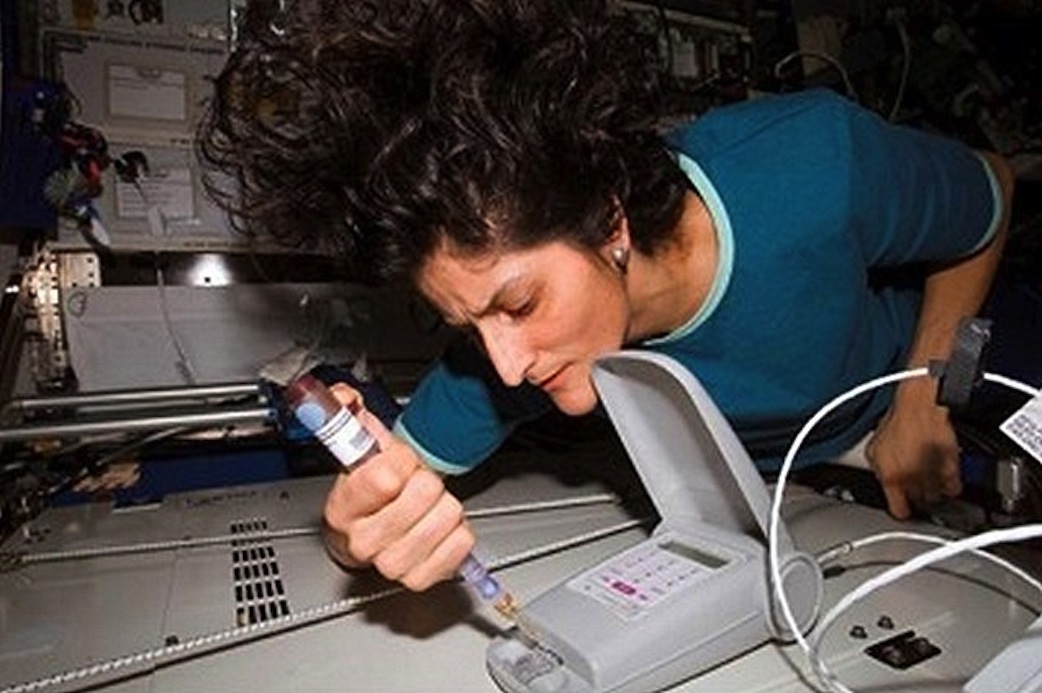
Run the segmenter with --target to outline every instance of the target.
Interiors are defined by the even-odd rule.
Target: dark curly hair
[[[602,244],[614,230],[622,204],[636,249],[651,254],[667,241],[678,220],[687,182],[669,153],[659,131],[658,68],[646,45],[609,15],[602,0],[299,0],[282,16],[252,18],[217,81],[198,136],[200,158],[233,179],[233,187],[209,182],[208,189],[240,231],[293,245],[337,251],[358,279],[411,279],[443,238],[466,251],[528,247],[553,239],[564,239],[592,248]]]

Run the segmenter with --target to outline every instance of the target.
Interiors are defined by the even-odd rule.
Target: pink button
[[[636,589],[632,586],[626,583],[620,581],[612,582],[612,588],[622,593],[627,595],[631,595],[635,593]]]

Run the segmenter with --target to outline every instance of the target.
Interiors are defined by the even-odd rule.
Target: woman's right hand
[[[474,536],[466,524],[461,503],[447,491],[440,477],[424,465],[415,451],[388,431],[378,419],[360,406],[357,391],[344,385],[336,385],[331,388],[340,401],[357,413],[362,423],[377,439],[380,451],[347,473],[338,475],[327,497],[324,513],[326,546],[333,558],[346,567],[374,566],[385,577],[400,582],[409,589],[419,591],[451,577],[474,546]]]

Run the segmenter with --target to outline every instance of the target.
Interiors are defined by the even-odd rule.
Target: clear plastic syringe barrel
[[[298,420],[316,436],[348,471],[377,453],[378,446],[375,438],[349,409],[340,403],[329,389],[319,380],[308,373],[286,385],[285,398]],[[460,566],[459,572],[464,581],[472,587],[484,601],[491,603],[496,610],[507,618],[513,618],[517,610],[516,602],[510,593],[506,592],[480,561],[470,554]]]

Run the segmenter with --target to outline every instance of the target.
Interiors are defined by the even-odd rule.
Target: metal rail
[[[15,399],[5,406],[9,410],[32,411],[41,409],[136,403],[148,403],[195,400],[218,397],[237,397],[262,394],[262,390],[258,382],[250,382],[135,390],[118,390],[66,395],[51,395],[39,397]]]
[[[231,408],[223,410],[189,411],[102,420],[51,422],[41,424],[12,426],[0,428],[0,443],[22,440],[71,437],[109,433],[123,433],[146,430],[159,430],[178,427],[187,428],[218,428],[227,426],[268,422],[274,419],[274,411],[271,406],[257,405],[256,406]]]

